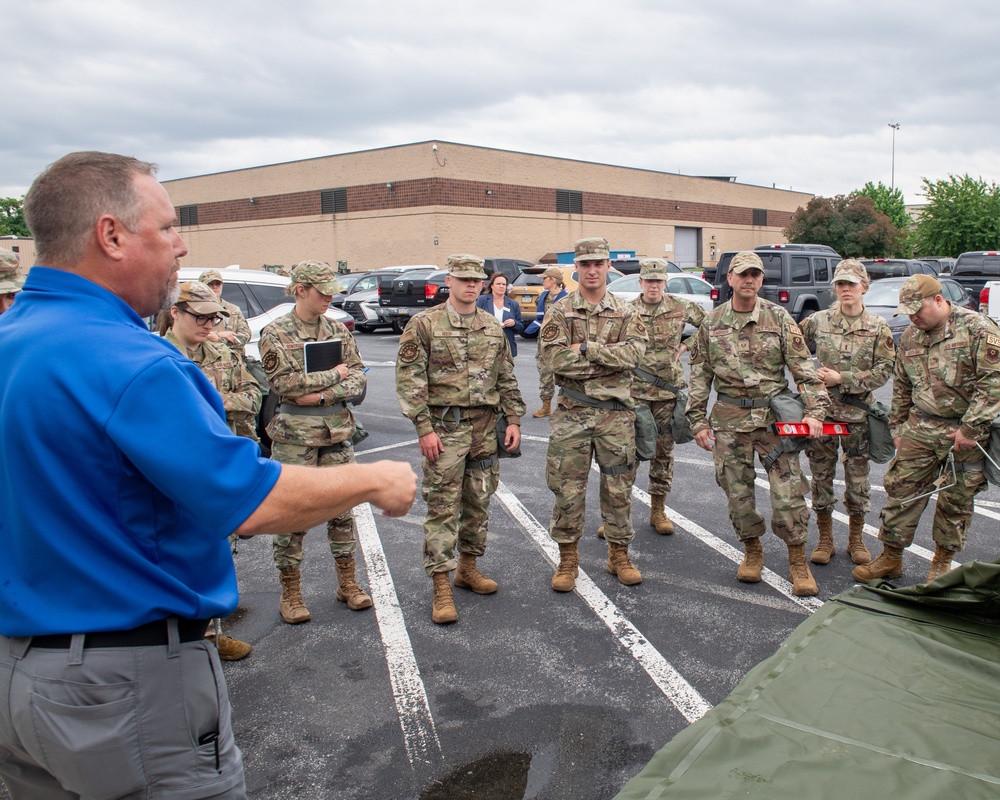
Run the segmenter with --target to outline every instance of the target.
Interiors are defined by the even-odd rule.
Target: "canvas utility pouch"
[[[672,432],[675,444],[683,444],[688,443],[694,440],[694,436],[689,422],[685,413],[689,395],[687,388],[681,388],[676,393],[676,403],[672,418]]]
[[[804,406],[798,393],[789,391],[776,395],[770,399],[769,406],[777,422],[802,422],[804,415]],[[770,470],[782,453],[796,453],[805,449],[809,441],[807,436],[780,436],[778,445],[766,456],[761,459],[765,469]]]
[[[651,409],[647,404],[637,402],[633,409],[635,416],[635,430],[636,452],[639,461],[651,461],[655,457],[658,429]]]
[[[875,401],[869,405],[867,419],[869,435],[869,460],[878,464],[884,464],[891,460],[895,454],[895,447],[889,424],[889,410],[885,403]]]

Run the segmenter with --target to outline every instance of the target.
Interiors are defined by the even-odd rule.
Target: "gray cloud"
[[[161,177],[172,178],[433,138],[688,174],[733,174],[743,182],[828,194],[847,193],[869,180],[890,182],[892,120],[902,123],[896,137],[895,181],[913,203],[922,179],[967,172],[992,180],[1000,178],[1000,155],[993,145],[1000,120],[992,92],[1000,72],[1000,54],[988,44],[1000,34],[1000,16],[983,0],[950,5],[928,2],[775,2],[757,5],[736,0],[708,0],[697,5],[663,0],[513,1],[487,11],[457,0],[353,4],[307,0],[283,6],[256,0],[179,0],[167,6],[108,0],[98,5],[68,1],[6,3],[8,116],[0,124],[0,195],[21,194],[43,166],[71,149],[126,151],[161,163]]]

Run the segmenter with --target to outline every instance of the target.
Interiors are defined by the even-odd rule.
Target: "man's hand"
[[[707,451],[712,451],[713,447],[712,443],[716,440],[711,429],[707,428],[694,435],[694,439],[698,446]]]
[[[976,448],[978,443],[977,440],[966,437],[961,433],[961,429],[957,429],[953,434],[948,434],[947,438],[952,439],[954,443],[953,447],[956,452],[964,450]]]
[[[823,435],[822,430],[822,423],[814,418],[808,417],[804,417],[802,422],[809,426],[809,431],[808,438],[813,439],[819,438]]]
[[[383,516],[392,517],[401,517],[409,511],[415,499],[417,487],[417,476],[410,466],[406,462],[386,461],[381,461],[373,463],[382,479],[383,486],[370,501],[371,504],[381,509]]]
[[[304,406],[318,406],[322,396],[322,392],[312,392],[312,393],[295,398],[291,398],[292,402],[297,405]]]
[[[218,338],[226,341],[231,344],[237,344],[238,340],[237,335],[232,331],[225,330],[227,331],[221,331],[216,334]]]
[[[817,376],[824,384],[828,388],[842,384],[843,378],[841,373],[835,370],[825,367],[821,367],[817,369]]]
[[[422,456],[432,463],[435,463],[444,451],[443,445],[438,435],[434,431],[419,437],[419,445]]]
[[[506,434],[504,442],[504,446],[507,451],[515,449],[520,444],[520,425],[508,424],[506,430]]]
[[[346,380],[349,374],[349,368],[344,364],[337,364],[333,369],[337,372],[339,376],[341,381]]]

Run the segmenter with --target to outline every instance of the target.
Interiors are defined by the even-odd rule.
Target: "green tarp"
[[[772,800],[815,798],[902,798],[909,800],[1000,798],[1000,560],[992,563],[971,562],[929,584],[896,589],[883,582],[854,587],[833,598],[794,631],[776,654],[751,670],[732,693],[702,719],[680,733],[617,795],[615,800],[766,798]]]

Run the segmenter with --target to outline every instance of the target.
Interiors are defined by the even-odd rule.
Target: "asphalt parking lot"
[[[633,496],[633,559],[643,575],[642,585],[626,588],[605,572],[606,544],[598,538],[597,472],[592,472],[577,591],[563,595],[549,589],[556,551],[546,531],[553,500],[543,474],[549,421],[529,417],[538,406],[534,342],[520,341],[517,374],[529,412],[523,423],[522,459],[501,461],[501,487],[491,506],[489,548],[479,567],[501,585],[496,595],[482,596],[455,589],[459,623],[440,627],[430,620],[431,586],[421,563],[423,500],[403,519],[382,518],[364,506],[356,509],[359,531],[359,577],[376,602],[371,610],[354,613],[335,600],[335,576],[322,527],[307,536],[302,590],[313,621],[295,627],[278,617],[279,584],[267,536],[242,542],[236,560],[242,602],[223,630],[254,645],[250,658],[225,665],[237,738],[244,755],[250,798],[368,800],[453,798],[603,800],[614,796],[663,744],[727,695],[751,667],[774,652],[793,629],[830,597],[851,585],[846,515],[835,511],[835,535],[840,550],[828,566],[812,567],[820,588],[819,598],[794,598],[788,581],[785,548],[773,534],[765,536],[766,580],[754,586],[735,581],[739,550],[709,455],[692,443],[678,448],[674,487],[666,502],[677,533],[660,537],[647,524],[646,468],[642,466]],[[414,428],[399,412],[393,387],[397,335],[379,332],[357,337],[370,379],[367,399],[355,412],[371,435],[358,447],[357,460],[400,459],[421,470]],[[995,558],[1000,495],[993,486],[980,499],[964,560]],[[924,580],[933,546],[929,535],[932,503],[904,560],[903,585]],[[867,544],[875,551],[884,466],[872,465],[873,511],[868,515]],[[766,476],[759,470],[757,502],[769,518]]]

